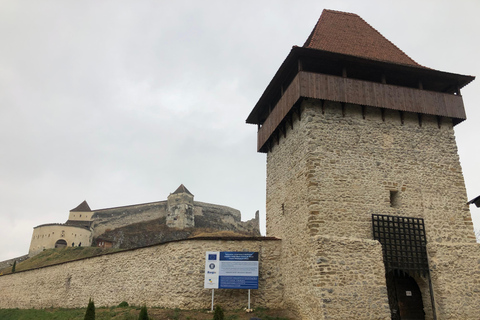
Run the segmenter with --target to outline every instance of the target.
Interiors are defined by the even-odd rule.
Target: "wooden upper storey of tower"
[[[452,118],[454,125],[466,119],[463,103],[459,90],[472,81],[474,77],[438,71],[421,66],[403,52],[357,15],[353,14],[328,10],[324,10],[319,20],[303,47],[294,46],[253,109],[247,119],[247,123],[259,125],[258,151],[265,151],[264,145],[299,99],[312,98],[418,113]]]

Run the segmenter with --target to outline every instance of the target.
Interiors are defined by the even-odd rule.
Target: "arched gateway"
[[[388,293],[388,298],[392,315],[392,320],[403,320],[407,319],[414,320],[425,320],[425,315],[422,294],[420,289],[414,278],[403,272],[397,270],[387,273],[386,278]]]
[[[67,242],[63,239],[58,239],[60,240],[56,241],[55,246],[55,248],[65,248],[67,246]]]

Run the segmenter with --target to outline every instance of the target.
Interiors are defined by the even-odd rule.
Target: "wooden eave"
[[[402,87],[418,89],[422,87],[424,92],[434,92],[455,95],[460,93],[460,89],[475,79],[475,77],[450,73],[427,68],[420,66],[404,65],[381,61],[372,60],[359,57],[326,51],[294,46],[284,61],[269,84],[246,120],[250,124],[262,125],[280,100],[284,93],[300,71],[304,70],[313,73],[323,73],[335,76],[343,76],[352,79],[382,83],[382,76],[386,81],[385,85],[392,85]],[[454,120],[455,124],[465,120],[465,116]],[[420,113],[425,113],[421,108],[413,111]],[[447,114],[436,114],[441,117]]]

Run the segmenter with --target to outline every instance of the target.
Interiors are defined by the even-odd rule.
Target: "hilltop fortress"
[[[112,306],[124,301],[136,305],[197,309],[210,307],[212,291],[204,289],[205,251],[254,251],[259,253],[259,286],[252,294],[253,307],[288,308],[297,312],[299,319],[384,319],[477,319],[480,302],[480,245],[476,243],[453,127],[466,119],[461,90],[475,77],[438,71],[418,64],[357,15],[325,9],[303,47],[293,47],[247,118],[247,123],[258,125],[257,150],[267,154],[266,209],[267,237],[189,238],[2,276],[0,282],[0,308],[85,307],[90,297],[100,306]],[[177,228],[197,223],[195,203],[188,193],[179,193],[165,204],[166,223]],[[247,305],[247,293],[241,290],[215,290],[215,302],[227,308],[241,308]],[[92,220],[97,214],[94,230],[105,230],[101,218],[108,216],[107,211],[73,211],[70,218]]]
[[[33,256],[47,249],[73,246],[126,247],[131,248],[153,243],[142,243],[135,239],[128,240],[123,237],[121,241],[115,239],[115,232],[124,229],[129,226],[140,227],[136,224],[156,221],[173,230],[180,230],[198,228],[208,229],[212,231],[230,231],[249,236],[260,236],[259,223],[259,215],[257,211],[255,218],[245,222],[241,221],[241,212],[230,207],[194,201],[194,195],[182,184],[163,201],[104,209],[91,210],[86,200],[70,211],[68,219],[65,223],[42,224],[34,228],[28,256]],[[169,240],[177,240],[188,237],[189,233],[179,233],[165,239]],[[168,229],[163,228],[164,233],[168,233]],[[146,230],[137,230],[142,234]],[[159,238],[153,237],[154,241]],[[129,243],[125,246],[123,243]]]

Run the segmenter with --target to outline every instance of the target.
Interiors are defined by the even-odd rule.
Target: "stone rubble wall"
[[[287,122],[282,132],[274,140],[267,155],[267,235],[282,238],[282,270],[285,287],[285,305],[298,311],[304,319],[390,319],[384,267],[380,244],[373,240],[371,214],[380,214],[424,218],[428,243],[441,244],[476,243],[469,211],[465,204],[467,199],[451,121],[443,119],[440,128],[435,117],[423,115],[420,124],[417,114],[403,113],[403,121],[398,111],[384,110],[383,117],[380,109],[359,106],[347,104],[343,107],[339,103],[306,99],[300,105],[301,115],[294,114],[292,122]],[[422,292],[427,320],[432,318],[428,281],[418,281]],[[469,281],[468,277],[458,280],[457,284],[464,287]],[[391,192],[397,195],[391,203]]]
[[[480,283],[480,244],[463,243],[465,244],[431,244],[427,245],[432,280],[434,291],[434,295],[438,319],[479,319]]]
[[[475,243],[473,227],[468,207],[464,182],[451,121],[444,118],[439,129],[436,117],[424,115],[420,126],[417,114],[404,113],[403,125],[398,111],[385,110],[383,121],[380,109],[366,107],[363,116],[361,106],[346,104],[343,112],[340,103],[325,102],[322,112],[321,101],[309,100],[304,102],[305,110],[301,117],[305,123],[306,139],[306,148],[303,152],[306,156],[310,216],[307,227],[311,235],[315,234],[372,239],[371,214],[380,214],[424,218],[428,243]],[[396,192],[395,204],[390,204],[390,191]]]
[[[161,218],[167,216],[167,201],[162,201],[158,202],[150,203],[128,206],[95,211],[93,218],[94,222],[93,224],[94,232],[93,237],[97,237],[102,234],[107,230],[111,230],[129,225]]]
[[[55,248],[56,241],[62,240],[66,241],[66,246],[78,246],[80,243],[84,246],[91,246],[92,238],[92,231],[86,228],[61,224],[46,224],[34,228],[28,255],[31,257],[42,252],[44,249]]]
[[[167,205],[167,201],[161,201],[150,203],[107,209],[96,211],[93,217],[94,238],[99,236],[108,230],[111,230],[129,225],[167,217],[168,213]],[[200,219],[205,216],[207,218],[202,220],[203,224],[200,227],[208,228],[210,223],[213,229],[223,226],[229,230],[237,230],[243,232],[249,232],[253,235],[260,235],[259,219],[254,219],[247,221],[241,221],[241,214],[239,210],[225,206],[206,203],[197,201],[193,201],[193,213]]]
[[[316,236],[314,240],[315,255],[307,267],[312,270],[311,283],[316,300],[326,319],[390,319],[390,313],[381,245],[378,241],[348,238],[343,238],[327,236]]]
[[[70,308],[85,307],[88,303],[89,298],[93,298],[97,306],[115,306],[124,300],[133,305],[142,305],[172,308],[193,309],[201,309],[210,308],[212,291],[204,288],[205,251],[259,251],[259,290],[251,290],[251,306],[256,307],[278,308],[282,306],[283,283],[279,263],[281,241],[270,238],[251,238],[241,240],[218,240],[195,239],[178,241],[75,261],[18,273],[0,276],[0,308],[37,308],[60,307]],[[247,307],[248,298],[246,290],[223,290],[215,290],[215,303],[231,309]]]
[[[283,139],[283,135],[279,145],[274,145],[271,151],[267,154],[266,223],[267,235],[277,237],[282,239],[281,271],[284,276],[284,300],[285,306],[298,312],[302,319],[324,319],[319,302],[312,291],[310,263],[314,258],[314,252],[311,244],[312,240],[306,231],[308,207],[306,177],[306,166],[304,158],[305,142],[305,122],[296,121],[294,130],[287,126],[287,136],[291,139]]]

